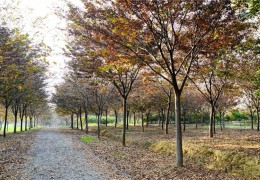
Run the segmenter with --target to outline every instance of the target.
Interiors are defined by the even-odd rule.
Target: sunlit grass
[[[81,140],[84,142],[90,143],[91,142],[96,142],[98,139],[96,137],[92,136],[84,136],[80,138],[82,139]]]

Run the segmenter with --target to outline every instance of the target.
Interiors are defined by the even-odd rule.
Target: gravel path
[[[38,133],[34,143],[29,151],[30,156],[24,166],[23,175],[22,179],[40,180],[51,179],[64,179],[68,180],[77,179],[93,180],[102,179],[111,179],[111,174],[107,174],[107,168],[109,171],[109,167],[105,167],[101,168],[100,164],[104,164],[91,152],[86,152],[85,150],[81,150],[77,149],[74,145],[73,138],[61,132],[57,129],[52,128],[48,128],[40,131]]]

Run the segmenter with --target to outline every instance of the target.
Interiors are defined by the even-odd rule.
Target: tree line
[[[224,114],[237,104],[245,104],[251,112],[255,111],[257,115],[257,129],[259,132],[259,38],[254,34],[257,30],[257,21],[250,22],[249,18],[259,18],[255,10],[258,2],[244,1],[231,1],[227,0],[215,1],[202,1],[148,0],[141,1],[129,0],[119,0],[108,2],[100,0],[95,3],[91,1],[84,0],[84,9],[70,5],[70,11],[67,15],[69,22],[69,36],[70,42],[67,46],[66,55],[71,58],[70,69],[64,83],[56,87],[57,92],[53,97],[57,112],[71,115],[71,125],[73,129],[73,114],[77,114],[77,128],[84,129],[81,115],[84,111],[85,117],[86,132],[88,132],[88,113],[96,114],[98,123],[98,136],[100,136],[100,126],[101,116],[113,111],[116,117],[115,126],[117,126],[118,110],[123,109],[122,145],[126,146],[126,133],[129,115],[140,111],[142,118],[142,128],[144,132],[144,115],[148,126],[150,113],[156,113],[163,128],[168,132],[168,125],[174,118],[176,137],[176,166],[183,166],[182,133],[185,127],[188,109],[195,117],[197,126],[199,113],[210,107],[209,136],[213,138],[215,131],[216,113],[223,122]]]
[[[19,29],[14,28],[14,29],[9,28],[6,24],[2,23],[0,26],[0,101],[4,116],[3,123],[1,120],[1,130],[3,125],[3,136],[6,137],[8,122],[10,111],[14,117],[14,133],[18,132],[18,119],[20,122],[20,131],[26,131],[37,125],[37,120],[40,114],[44,111],[44,107],[47,107],[47,103],[46,99],[47,95],[44,88],[45,86],[45,77],[46,65],[42,59],[45,52],[41,49],[42,45],[40,44],[33,44],[29,38],[29,36],[20,32]]]

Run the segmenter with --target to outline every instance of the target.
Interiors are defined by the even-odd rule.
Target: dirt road
[[[60,130],[56,128],[44,128],[38,132],[34,143],[29,151],[30,155],[24,165],[22,175],[22,179],[40,180],[41,179],[65,179],[69,180],[76,179],[92,180],[103,179],[130,179],[125,177],[119,173],[114,171],[113,167],[103,162],[94,155],[88,148],[82,149],[77,148],[74,141],[72,135],[64,133]],[[79,141],[75,143],[84,143]]]

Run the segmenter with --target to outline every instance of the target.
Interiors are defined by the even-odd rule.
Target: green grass
[[[96,142],[98,139],[96,137],[92,136],[85,136],[81,137],[81,140],[84,142],[91,143],[92,142]]]
[[[7,131],[8,135],[9,134],[14,132],[14,125],[9,125]],[[31,130],[37,130],[41,128],[41,126],[36,126],[38,127],[31,128]],[[3,125],[2,128],[0,132],[0,135],[3,135],[4,127]],[[16,131],[16,132],[20,132],[20,126],[17,126]],[[23,127],[23,132],[25,129],[23,125]],[[29,128],[26,129],[29,130]]]

